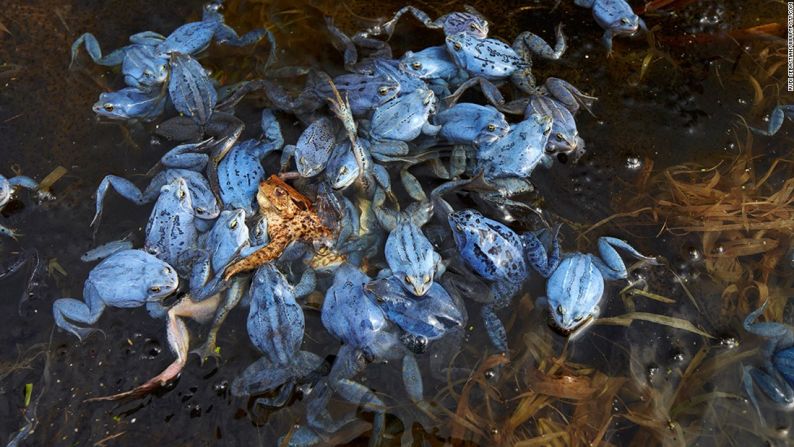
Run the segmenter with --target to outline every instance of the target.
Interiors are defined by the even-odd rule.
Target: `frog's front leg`
[[[71,69],[77,56],[81,44],[84,44],[86,50],[94,63],[105,66],[113,66],[120,65],[123,61],[127,48],[125,47],[118,49],[103,57],[100,45],[94,35],[90,33],[84,33],[72,44],[71,51],[71,59],[69,68]]]
[[[786,118],[794,121],[794,104],[788,105],[779,105],[774,108],[770,114],[767,130],[755,128],[751,128],[754,132],[769,136],[775,135],[780,129]]]
[[[611,57],[613,53],[613,40],[615,33],[610,29],[606,29],[602,37],[602,42],[606,49],[607,57]]]
[[[476,85],[479,85],[482,92],[488,101],[498,109],[504,105],[505,101],[504,97],[499,90],[497,86],[490,81],[482,77],[477,76],[470,78],[461,84],[454,93],[445,98],[448,107],[454,106],[466,90]]]
[[[266,246],[265,246],[245,258],[238,261],[230,265],[223,274],[224,281],[228,281],[233,276],[239,273],[252,270],[262,265],[278,258],[290,242],[291,235],[276,235]]]
[[[93,328],[85,328],[74,325],[69,320],[88,325],[94,324],[102,314],[106,306],[105,303],[91,283],[86,283],[84,290],[84,302],[73,298],[63,298],[56,300],[53,304],[53,315],[57,326],[72,333],[82,341],[92,333],[100,330]]]
[[[295,145],[288,144],[284,146],[282,152],[280,160],[280,171],[283,173],[289,171],[289,165],[292,158],[293,158],[297,148]]]
[[[547,253],[545,246],[539,238],[533,233],[526,233],[520,236],[524,245],[524,249],[529,262],[538,273],[545,278],[549,278],[560,262],[560,247],[557,235],[559,230],[559,225],[553,234],[551,243],[552,247],[551,253]]]

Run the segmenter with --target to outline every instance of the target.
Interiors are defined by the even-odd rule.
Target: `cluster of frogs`
[[[511,46],[488,35],[488,22],[473,9],[432,19],[417,8],[405,7],[383,24],[348,37],[328,19],[328,30],[344,54],[346,73],[332,77],[317,70],[292,70],[307,77],[306,86],[295,95],[268,78],[221,88],[194,57],[214,39],[218,44],[247,45],[269,36],[273,56],[276,43],[264,29],[240,37],[223,22],[219,1],[206,6],[202,21],[185,24],[166,37],[150,31],[132,35],[130,44],[103,57],[95,37],[86,33],[72,45],[73,57],[83,43],[95,63],[120,67],[127,87],[101,96],[94,109],[99,116],[128,120],[154,121],[172,105],[179,115],[158,124],[157,132],[180,142],[150,171],[154,178],[143,191],[123,177],[108,175],[97,188],[95,226],[99,223],[109,187],[138,205],[154,202],[141,249],[121,240],[95,248],[84,256],[85,261],[101,260],[86,279],[82,299],[60,298],[52,304],[56,325],[84,340],[106,307],[129,308],[145,306],[152,317],[165,319],[169,344],[177,359],[160,374],[133,390],[95,400],[140,396],[176,378],[188,360],[190,336],[183,318],[212,323],[205,342],[196,351],[202,359],[219,356],[215,338],[228,313],[241,304],[248,307],[247,332],[262,357],[239,374],[231,389],[236,396],[260,396],[258,404],[283,406],[299,388],[307,401],[307,422],[291,434],[291,445],[313,445],[351,421],[356,416],[332,417],[327,405],[334,394],[374,412],[376,432],[383,427],[385,404],[376,393],[355,379],[370,362],[401,361],[405,389],[412,402],[423,401],[422,381],[417,360],[443,338],[460,337],[467,322],[467,300],[479,302],[480,318],[496,351],[508,353],[507,333],[496,312],[509,306],[534,271],[547,282],[545,302],[552,326],[565,335],[581,329],[598,314],[606,280],[626,279],[628,271],[617,250],[653,264],[624,240],[604,236],[598,240],[598,254],[561,252],[557,228],[547,226],[522,234],[472,208],[455,209],[445,197],[462,191],[489,210],[522,205],[511,197],[531,190],[530,175],[537,166],[551,167],[559,155],[579,156],[585,147],[573,117],[580,108],[589,109],[594,99],[565,81],[550,77],[539,87],[531,71],[531,56],[559,60],[567,46],[560,26],[554,47],[530,32],[521,33]],[[409,12],[429,28],[442,30],[446,43],[393,58],[389,45],[376,37],[391,34],[399,17]],[[320,356],[302,350],[305,322],[302,299],[314,291],[322,293],[321,321],[328,333],[342,344],[329,370]],[[623,0],[574,1],[592,8],[610,50],[613,35],[632,34],[643,24]],[[272,105],[261,112],[259,137],[238,142],[244,124],[234,116],[234,106],[253,90],[262,90]],[[292,114],[306,125],[295,144],[285,144],[278,117]],[[791,389],[769,379],[778,367],[746,371],[764,387],[792,395]],[[489,104],[458,102],[467,88],[478,87]],[[280,151],[280,172],[267,174],[263,161]],[[411,203],[402,203],[392,187],[395,172]],[[510,81],[519,95],[507,102],[498,86]],[[188,289],[173,305],[164,306],[164,298]],[[775,335],[748,319],[747,326],[766,336]],[[433,175],[420,182],[411,170]],[[438,184],[428,195],[422,185]],[[403,442],[410,445],[410,430],[405,431]],[[360,48],[371,54],[358,61]],[[510,123],[504,113],[521,116]],[[376,261],[381,248],[386,261]]]

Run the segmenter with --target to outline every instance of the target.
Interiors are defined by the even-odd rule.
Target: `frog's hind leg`
[[[488,304],[481,307],[481,314],[486,331],[493,345],[499,352],[508,353],[507,335],[505,327],[495,312],[495,306]]]
[[[452,94],[445,98],[448,107],[452,107],[460,98],[466,90],[478,84],[483,94],[488,101],[498,109],[505,105],[505,101],[504,97],[499,90],[497,86],[487,79],[478,76],[469,79],[461,84]],[[534,86],[534,78],[532,82]]]
[[[616,250],[618,248],[624,250],[634,257],[651,262],[655,262],[654,258],[645,256],[640,253],[625,241],[611,237],[601,237],[598,241],[598,247],[600,258],[590,255],[593,262],[605,279],[612,280],[625,279],[628,275],[627,269],[625,264]]]
[[[765,423],[756,397],[754,391],[754,384],[758,386],[775,404],[778,408],[785,409],[789,409],[794,408],[794,390],[790,384],[775,370],[773,365],[767,362],[767,365],[761,368],[746,366],[743,370],[743,383],[745,391],[750,399],[758,414],[761,421]]]
[[[405,6],[396,12],[392,18],[381,25],[369,29],[365,32],[359,34],[363,36],[378,35],[386,34],[390,38],[399,19],[406,13],[410,13],[426,27],[432,29],[442,29],[444,25],[434,22],[427,13],[413,6]]]
[[[571,84],[564,80],[557,78],[549,77],[544,83],[544,87],[549,94],[555,99],[564,104],[571,113],[576,113],[580,106],[585,108],[591,115],[593,114],[591,110],[593,103],[597,98],[592,96],[586,95]]]
[[[552,248],[551,253],[547,253],[546,248],[540,239],[534,233],[528,233],[521,235],[521,237],[526,255],[533,268],[545,278],[549,278],[560,262],[560,247],[557,235],[559,227],[556,228],[551,244]]]
[[[90,226],[98,226],[101,219],[104,199],[109,187],[111,187],[122,196],[138,205],[142,205],[155,198],[156,194],[152,196],[151,194],[145,194],[130,181],[121,177],[113,175],[108,175],[102,181],[96,191],[96,212]],[[156,190],[159,192],[159,188]]]
[[[72,333],[82,341],[92,333],[99,330],[94,328],[85,328],[79,327],[68,321],[69,320],[88,325],[94,324],[102,314],[105,308],[105,304],[94,287],[87,283],[84,292],[84,298],[85,302],[71,298],[63,298],[56,300],[53,304],[53,313],[56,325],[63,329]]]
[[[291,380],[293,376],[291,369],[282,365],[273,364],[268,358],[262,357],[247,367],[239,377],[234,380],[231,390],[233,395],[240,397],[253,395],[270,391],[275,389]]]
[[[141,397],[165,385],[178,377],[187,362],[190,337],[187,327],[182,317],[189,317],[199,320],[205,319],[218,304],[217,299],[206,300],[201,302],[196,302],[185,296],[168,311],[167,326],[167,337],[170,349],[176,355],[176,359],[163,371],[143,384],[131,390],[113,395],[88,399],[84,402],[116,400]]]
[[[337,381],[334,385],[334,390],[348,402],[359,405],[364,410],[375,412],[371,439],[376,442],[382,438],[385,426],[385,418],[386,404],[369,388],[359,383],[349,379],[344,379]]]
[[[237,306],[243,296],[245,289],[245,281],[239,278],[235,278],[232,282],[230,288],[225,291],[223,303],[215,310],[214,317],[205,342],[198,348],[192,351],[199,356],[202,363],[209,358],[220,359],[220,354],[217,348],[217,335],[229,312]]]
[[[562,31],[562,23],[556,27],[556,42],[553,49],[545,40],[534,34],[528,31],[522,33],[517,36],[512,47],[521,58],[526,62],[526,66],[519,69],[511,76],[512,83],[520,90],[525,93],[531,94],[537,91],[536,82],[531,70],[532,66],[532,54],[537,55],[546,59],[555,60],[561,58],[567,48],[566,39]]]
[[[113,66],[120,65],[123,61],[126,51],[126,47],[118,49],[103,57],[100,45],[94,35],[90,33],[85,33],[75,40],[71,48],[71,59],[69,68],[71,69],[77,56],[81,44],[84,44],[86,50],[94,63],[105,66]]]

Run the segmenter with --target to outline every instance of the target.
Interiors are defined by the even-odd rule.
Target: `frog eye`
[[[383,86],[380,86],[378,90],[379,95],[384,96],[387,94],[389,89],[387,87]]]
[[[301,156],[298,160],[301,165],[305,165],[306,164],[306,160],[305,157]]]
[[[559,131],[556,135],[556,138],[561,141],[564,140],[564,137],[562,133],[560,132]]]
[[[425,275],[423,278],[424,284],[428,284],[429,283],[431,279],[429,275]]]
[[[185,190],[180,190],[179,193],[178,197],[181,199],[185,198],[186,197],[186,193]]]
[[[630,18],[624,17],[620,19],[621,23],[626,24],[624,25],[629,25],[631,22]]]
[[[199,207],[198,206],[195,210],[197,214],[204,214],[206,213],[206,209]]]
[[[558,305],[556,309],[556,312],[561,316],[563,316],[565,313],[565,309],[562,305]]]
[[[578,322],[582,321],[583,317],[584,316],[578,316],[573,319],[574,322]]]
[[[231,221],[228,227],[233,230],[237,228],[238,224],[237,220],[236,219]]]
[[[281,188],[276,188],[275,187],[274,192],[275,195],[280,197],[286,195],[286,192]]]
[[[161,287],[157,286],[151,286],[149,290],[153,293],[159,293],[161,291]]]
[[[104,103],[102,107],[107,112],[111,112],[115,109],[114,108],[113,104],[109,103]]]
[[[454,42],[453,46],[456,51],[460,51],[462,49],[462,45],[458,42]]]
[[[490,132],[492,132],[496,130],[496,125],[495,125],[491,123],[487,125],[487,130]]]
[[[413,282],[411,277],[407,275],[406,274],[405,278],[404,278],[406,283],[412,284]]]
[[[473,31],[477,31],[477,25],[475,23],[471,23],[469,26],[470,30]]]
[[[463,227],[459,224],[456,224],[456,228],[457,230],[462,232],[463,231]]]
[[[345,175],[348,171],[348,170],[347,166],[342,166],[339,171],[339,172],[341,175]]]
[[[413,69],[418,70],[419,70],[422,68],[422,64],[418,61],[414,61],[411,65]]]

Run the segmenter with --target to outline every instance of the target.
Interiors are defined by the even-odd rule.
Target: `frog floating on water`
[[[646,29],[644,22],[636,15],[629,4],[624,0],[573,0],[576,5],[592,9],[592,13],[594,18],[599,25],[606,30],[602,38],[602,40],[607,50],[609,56],[612,52],[612,40],[614,36],[625,35],[630,36],[635,34],[639,28]]]
[[[161,316],[165,313],[159,301],[175,292],[178,286],[179,280],[176,272],[169,264],[142,250],[125,250],[114,254],[101,262],[90,272],[83,289],[83,301],[71,298],[60,298],[53,303],[53,315],[58,326],[72,333],[82,340],[97,329],[79,327],[72,323],[93,324],[98,320],[106,307],[133,308],[146,305],[152,315]]]

